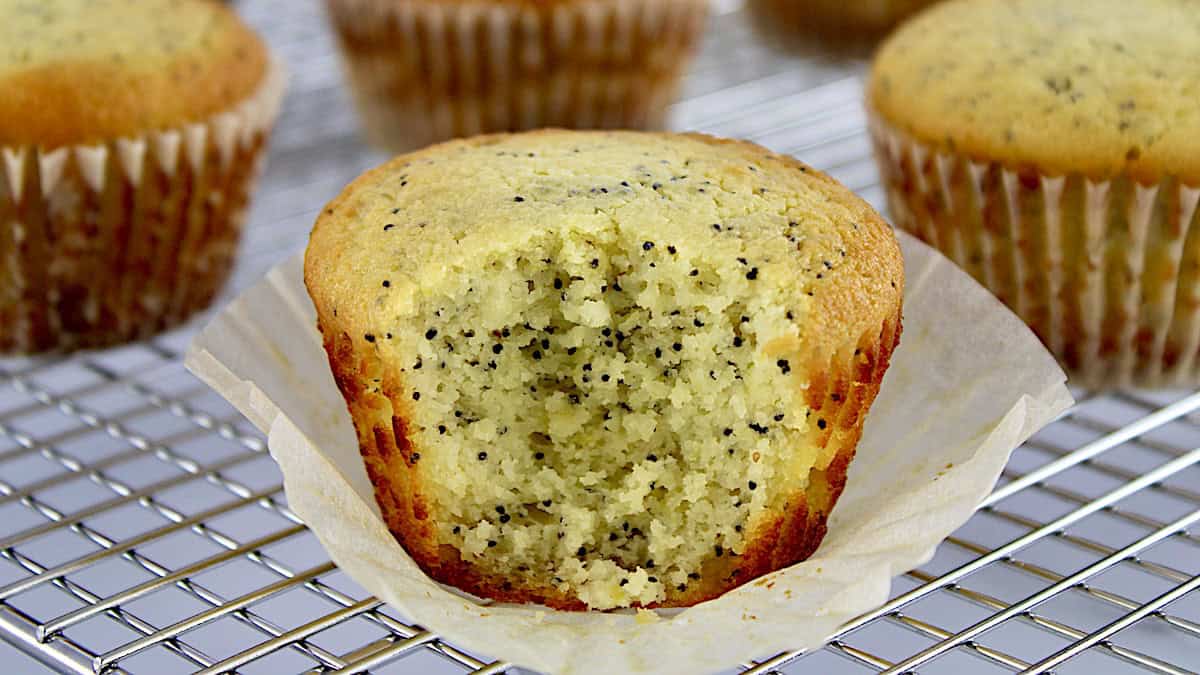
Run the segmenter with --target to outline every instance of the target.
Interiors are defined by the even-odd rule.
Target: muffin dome
[[[1078,172],[1093,178],[1107,178],[1128,170],[1142,182],[1174,174],[1193,184],[1200,182],[1200,66],[1200,5],[1189,0],[956,0],[939,5],[907,23],[888,40],[877,55],[869,86],[870,104],[893,126],[938,149],[1051,174]]]
[[[140,134],[150,130],[174,127],[219,113],[250,97],[260,87],[268,68],[268,53],[257,37],[222,3],[199,0],[11,0],[0,4],[0,90],[0,145],[35,145],[46,148]]]
[[[899,332],[902,265],[893,232],[868,206],[826,176],[756,146],[691,135],[547,131],[452,142],[398,158],[356,180],[319,217],[306,254],[305,275],[337,383],[346,398],[384,517],[405,548],[430,575],[481,596],[575,609],[692,604],[807,556],[815,550]]]

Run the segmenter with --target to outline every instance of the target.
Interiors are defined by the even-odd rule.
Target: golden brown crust
[[[192,49],[136,60],[98,50],[91,59],[51,60],[25,68],[10,68],[0,72],[0,138],[0,146],[37,146],[48,150],[67,145],[98,143],[198,121],[230,108],[254,94],[268,72],[268,53],[263,42],[222,3],[186,0],[209,8],[213,14],[211,26],[196,25],[194,30],[207,29],[212,33]],[[158,37],[147,35],[148,42]]]
[[[846,251],[840,263],[824,274],[829,283],[819,284],[814,293],[816,309],[808,318],[811,328],[807,331],[808,347],[813,354],[831,358],[854,337],[868,334],[883,322],[899,316],[904,286],[904,262],[892,228],[867,204],[847,188],[827,174],[816,170],[788,155],[774,155],[775,159],[796,170],[805,173],[821,184],[830,200],[848,209],[855,222],[852,226],[855,234],[845,240]],[[743,141],[737,143],[752,149],[759,147]],[[822,368],[816,367],[813,372],[820,372]]]
[[[894,315],[886,320],[878,330],[864,334],[857,348],[834,359],[813,379],[831,383],[827,388],[810,387],[806,397],[813,414],[829,421],[825,430],[816,427],[816,444],[833,452],[833,460],[822,470],[814,469],[810,474],[809,488],[805,492],[791,496],[783,512],[751,534],[748,547],[741,556],[730,557],[729,571],[723,575],[704,575],[704,584],[680,594],[670,591],[664,606],[685,606],[716,597],[733,588],[769,573],[805,560],[816,551],[825,535],[828,517],[844,489],[847,472],[854,455],[867,413],[876,396],[901,334],[901,308],[897,305]]]
[[[784,506],[748,526],[748,547],[740,557],[727,554],[707,562],[700,581],[667,590],[662,606],[687,606],[715,597],[750,580],[805,559],[815,551],[824,536],[828,515],[841,493],[867,411],[874,400],[900,334],[903,264],[891,228],[871,209],[834,180],[789,157],[772,154],[750,143],[692,134],[686,138],[734,148],[756,162],[775,163],[806,176],[804,182],[822,192],[830,204],[844,208],[854,222],[854,236],[847,238],[846,262],[829,271],[829,282],[815,287],[811,315],[802,347],[812,360],[803,368],[809,379],[803,402],[815,415],[811,443],[825,450],[805,493],[790,495]],[[439,546],[434,527],[422,501],[421,466],[412,456],[422,451],[406,433],[409,401],[398,365],[383,362],[364,336],[369,330],[362,307],[371,297],[360,297],[333,269],[347,252],[347,243],[336,236],[339,222],[354,222],[371,209],[371,187],[395,175],[401,165],[466,145],[485,144],[507,136],[499,135],[452,142],[395,159],[359,177],[328,205],[317,220],[305,261],[305,281],[312,296],[330,365],[354,421],[366,467],[387,526],[423,570],[433,578],[479,596],[507,602],[533,602],[564,610],[587,609],[576,596],[563,593],[549,580],[530,581],[490,576],[448,546]],[[561,134],[555,129],[529,135]]]

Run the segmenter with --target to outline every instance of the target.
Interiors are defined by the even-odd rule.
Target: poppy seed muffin
[[[283,74],[260,39],[222,4],[205,0],[7,0],[0,7],[0,175],[0,353],[25,353],[95,347],[151,335],[178,323],[210,302],[229,272],[262,151],[282,94]]]
[[[570,609],[690,605],[811,555],[821,540],[867,414],[899,336],[903,271],[898,245],[890,228],[867,205],[824,174],[751,144],[696,135],[544,131],[455,141],[394,159],[354,181],[318,218],[306,253],[305,276],[336,382],[348,405],[382,514],[397,539],[431,577],[484,597]]]
[[[0,7],[0,78],[7,92],[0,100],[0,146],[39,144],[54,147],[137,135],[149,130],[167,128],[227,110],[254,94],[269,71],[269,55],[260,39],[224,5],[196,0],[9,0]]]
[[[1200,159],[1200,3],[1183,0],[956,0],[933,7],[900,28],[878,52],[870,79],[868,105],[877,152],[895,222],[944,251],[1004,301],[1033,328],[1070,373],[1073,384],[1093,387],[1194,385],[1200,381]]]

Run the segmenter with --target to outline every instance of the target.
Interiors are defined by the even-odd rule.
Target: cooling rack
[[[149,342],[66,358],[0,360],[0,638],[30,657],[0,651],[5,673],[44,668],[67,673],[326,673],[501,673],[514,667],[458,648],[381,603],[340,573],[290,509],[261,435],[183,369],[179,358],[200,321]],[[896,579],[891,601],[847,625],[818,650],[769,655],[740,669],[754,673],[1183,672],[1200,669],[1200,392],[1182,391],[1091,396],[1078,391],[1079,404],[1017,451],[999,484],[977,515],[942,545],[931,562]],[[752,139],[828,171],[882,208],[860,107],[862,63],[776,54],[760,45],[736,0],[717,4],[707,45],[675,110],[675,126]],[[288,61],[293,82],[253,210],[228,298],[302,245],[317,209],[347,181],[382,158],[360,145],[318,1],[245,0],[237,5]]]

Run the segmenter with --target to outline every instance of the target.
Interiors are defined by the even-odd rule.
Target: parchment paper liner
[[[288,260],[228,307],[197,337],[187,357],[187,367],[225,397],[268,435],[270,450],[282,469],[290,507],[305,520],[338,565],[360,584],[424,626],[465,647],[547,673],[712,672],[752,657],[767,657],[781,650],[818,646],[839,625],[886,600],[891,578],[928,560],[939,542],[966,520],[991,489],[1012,449],[1072,403],[1061,370],[1027,327],[968,276],[926,245],[902,233],[907,279],[904,335],[871,413],[845,491],[830,518],[828,535],[812,559],[733,590],[718,599],[650,621],[629,614],[557,612],[534,606],[485,606],[428,580],[391,536],[381,519],[360,457],[349,415],[330,374],[315,323],[315,315],[302,284],[301,256]]]
[[[537,3],[476,1],[446,3],[433,0],[326,0],[367,140],[397,153],[458,136],[544,127],[661,129],[682,74],[703,34],[708,4],[705,0],[580,0],[539,7]]]
[[[871,131],[894,223],[938,248],[974,276],[1024,318],[1070,373],[1072,384],[1096,388],[1136,386],[1194,386],[1200,382],[1200,196],[1200,186],[1188,186],[1171,177],[1145,186],[1126,176],[1097,182],[1080,175],[1052,176],[940,152],[902,132],[872,113]]]
[[[0,147],[0,352],[30,352],[98,346],[149,336],[206,307],[229,274],[248,201],[261,166],[266,139],[278,112],[286,80],[282,63],[272,60],[261,84],[246,100],[203,121],[93,145],[66,146],[48,150],[37,147]]]

